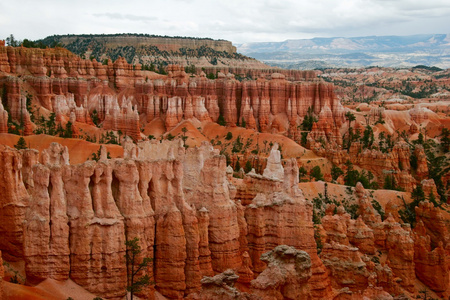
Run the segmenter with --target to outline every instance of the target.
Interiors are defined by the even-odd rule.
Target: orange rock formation
[[[40,106],[61,116],[74,113],[76,122],[90,123],[89,115],[96,111],[105,130],[119,130],[137,140],[141,139],[140,132],[141,124],[160,117],[164,120],[166,129],[170,130],[183,120],[194,118],[201,121],[218,121],[219,114],[223,116],[227,124],[231,126],[245,122],[248,128],[258,129],[264,132],[272,130],[287,133],[298,141],[301,138],[297,129],[306,114],[308,107],[312,107],[322,123],[333,129],[344,121],[344,109],[334,94],[333,86],[315,78],[308,73],[303,74],[308,81],[292,82],[285,79],[285,75],[278,73],[271,73],[269,80],[262,78],[257,80],[240,82],[231,74],[225,75],[220,72],[218,80],[208,80],[204,76],[190,77],[177,66],[168,66],[169,76],[163,76],[136,68],[129,64],[122,58],[104,65],[94,61],[83,60],[62,49],[39,49],[17,48],[0,46],[0,53],[6,56],[3,60],[3,72],[0,76],[0,84],[5,87],[8,106],[12,118],[17,121],[27,114],[23,96],[24,84],[35,95]],[[22,79],[16,76],[30,72],[33,76]],[[327,126],[325,130],[327,135],[332,134]],[[3,109],[0,121],[4,119]]]

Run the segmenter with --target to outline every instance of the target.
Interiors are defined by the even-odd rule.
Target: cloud
[[[149,16],[143,16],[131,14],[111,13],[103,13],[99,14],[93,14],[93,16],[98,17],[103,17],[108,18],[114,20],[120,20],[137,21],[141,21],[148,22],[157,21],[158,19],[157,17]]]
[[[19,39],[27,38],[36,39],[55,34],[72,33],[103,33],[134,32],[165,35],[208,37],[219,39],[227,39],[237,43],[257,41],[277,41],[315,37],[383,35],[408,35],[420,33],[446,33],[450,16],[450,1],[446,0],[322,0],[308,1],[286,0],[232,0],[222,1],[200,0],[134,0],[124,4],[120,0],[98,1],[83,0],[73,1],[47,0],[36,1],[26,0],[16,0],[12,2],[3,2],[0,11],[0,38],[4,38],[13,32]]]

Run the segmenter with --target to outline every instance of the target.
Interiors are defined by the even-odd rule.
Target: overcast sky
[[[373,35],[408,35],[426,33],[450,33],[450,0],[267,0],[133,0],[123,1],[111,0],[107,1],[85,0],[16,0],[0,2],[0,38],[4,39],[12,33],[19,40],[26,38],[34,40],[55,34],[138,33],[177,36],[205,37],[230,40],[235,44],[248,42],[273,41],[318,37],[351,37]]]

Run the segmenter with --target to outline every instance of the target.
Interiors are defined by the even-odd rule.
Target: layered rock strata
[[[200,289],[200,276],[211,272],[212,268],[218,271],[231,267],[236,268],[242,263],[239,248],[239,231],[236,206],[229,197],[225,174],[225,160],[209,148],[194,149],[187,157],[206,158],[199,173],[192,174],[194,182],[205,181],[202,188],[193,190],[192,207],[185,200],[183,189],[183,163],[179,160],[158,161],[121,159],[107,161],[103,155],[99,162],[89,161],[80,165],[68,165],[67,149],[53,143],[51,148],[41,154],[41,163],[36,162],[29,171],[31,184],[28,193],[22,178],[22,165],[27,149],[20,152],[6,148],[2,151],[2,206],[2,241],[1,247],[7,260],[24,259],[26,264],[27,281],[38,281],[48,278],[62,280],[70,278],[90,291],[108,297],[118,297],[124,290],[126,269],[123,259],[125,239],[140,238],[143,257],[154,257],[154,267],[148,270],[155,280],[156,289],[168,297],[176,298]],[[207,237],[200,232],[195,204],[199,205],[200,224],[203,232],[207,231]],[[200,252],[199,245],[202,238],[202,245],[202,273],[200,267]],[[222,201],[218,201],[218,192],[222,186]],[[223,218],[218,211],[229,210]],[[207,209],[211,214],[209,221],[205,214]],[[194,199],[203,199],[196,204]]]
[[[333,128],[340,126],[344,120],[345,111],[335,95],[333,85],[318,80],[310,74],[304,74],[307,80],[294,82],[286,80],[286,76],[279,73],[273,73],[267,78],[240,82],[231,74],[226,75],[219,72],[217,80],[210,80],[201,75],[190,77],[179,66],[168,66],[168,76],[157,75],[153,72],[137,70],[122,58],[104,65],[95,61],[83,60],[62,49],[50,49],[46,50],[5,47],[0,46],[0,53],[6,53],[4,72],[0,78],[0,84],[5,88],[8,108],[14,120],[19,120],[23,113],[20,108],[21,98],[24,94],[23,82],[30,86],[30,92],[37,97],[37,103],[45,109],[69,117],[73,111],[77,122],[89,122],[89,116],[95,112],[104,129],[126,132],[136,140],[140,138],[140,127],[156,118],[163,118],[166,128],[170,130],[183,120],[195,118],[201,121],[217,121],[221,114],[227,125],[233,126],[245,122],[247,127],[265,132],[272,131],[283,132],[300,141],[300,133],[297,129],[310,107],[319,118],[321,127],[329,137],[339,141]],[[20,78],[16,76],[29,72],[33,75]],[[62,98],[72,100],[61,103]]]
[[[358,142],[353,142],[348,152],[340,148],[339,145],[334,138],[326,140],[331,142],[329,147],[324,148],[322,144],[317,142],[311,138],[310,143],[311,149],[319,155],[326,157],[335,164],[344,166],[347,161],[367,171],[370,171],[375,177],[379,186],[383,186],[385,180],[387,176],[392,176],[397,184],[406,191],[411,192],[422,180],[428,176],[428,169],[427,162],[423,147],[419,146],[412,152],[406,142],[401,141],[396,143],[392,149],[385,153],[379,150],[375,150],[363,149],[362,143]],[[414,178],[411,174],[410,157],[414,153],[417,158],[417,170]]]
[[[230,184],[225,159],[208,143],[185,150],[181,141],[143,142],[136,145],[129,138],[124,141],[124,158],[108,159],[103,148],[99,160],[70,166],[67,148],[57,144],[39,153],[35,150],[16,150],[3,146],[0,152],[1,198],[0,249],[6,262],[24,261],[27,282],[33,284],[48,278],[59,280],[71,279],[92,293],[107,298],[123,297],[126,285],[125,241],[137,237],[142,250],[140,258],[153,257],[153,262],[141,275],[148,274],[155,286],[145,290],[140,296],[151,297],[155,290],[172,300],[202,293],[201,279],[232,269],[239,277],[234,280],[240,298],[245,292],[264,299],[264,293],[292,299],[300,298],[327,299],[334,297],[359,297],[416,292],[415,281],[418,277],[431,289],[444,297],[448,295],[449,276],[448,245],[448,218],[443,211],[428,203],[423,203],[416,209],[417,225],[413,232],[407,225],[401,225],[390,215],[384,222],[368,200],[367,193],[360,183],[355,189],[359,218],[353,221],[341,206],[329,205],[322,220],[322,253],[318,255],[312,220],[312,203],[304,198],[298,187],[298,168],[295,160],[281,160],[276,144],[272,150],[263,176],[252,172]],[[297,269],[296,262],[299,256],[310,267]],[[298,250],[306,251],[307,255],[299,254]]]

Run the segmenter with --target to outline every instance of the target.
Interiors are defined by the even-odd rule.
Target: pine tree
[[[151,258],[143,258],[143,262],[139,263],[137,261],[141,253],[141,248],[139,244],[139,238],[135,237],[135,238],[131,240],[127,240],[125,243],[126,247],[126,253],[125,255],[127,271],[127,290],[130,294],[131,300],[133,300],[133,297],[136,292],[141,292],[142,288],[151,284],[150,278],[147,274],[139,278],[137,278],[139,272],[148,266],[152,260]]]
[[[226,122],[224,117],[221,113],[218,118],[217,123],[221,126],[226,126]]]
[[[239,171],[241,167],[238,159],[235,165],[235,171],[238,172],[239,172]]]
[[[318,181],[320,180],[324,180],[323,175],[321,172],[321,170],[319,166],[314,166],[316,167],[313,167],[311,171],[310,176],[314,178]]]
[[[249,173],[252,169],[252,165],[250,161],[251,160],[247,160],[245,165],[244,168],[245,173]]]
[[[242,118],[241,127],[246,128],[246,123],[244,118]]]
[[[22,137],[20,137],[16,145],[13,146],[18,150],[25,149],[27,149],[28,148],[26,144],[26,142],[24,138]]]
[[[181,137],[183,141],[183,145],[186,149],[187,148],[186,141],[189,138],[186,135],[186,134],[188,130],[186,127],[183,127],[181,130],[183,133],[182,137]]]

